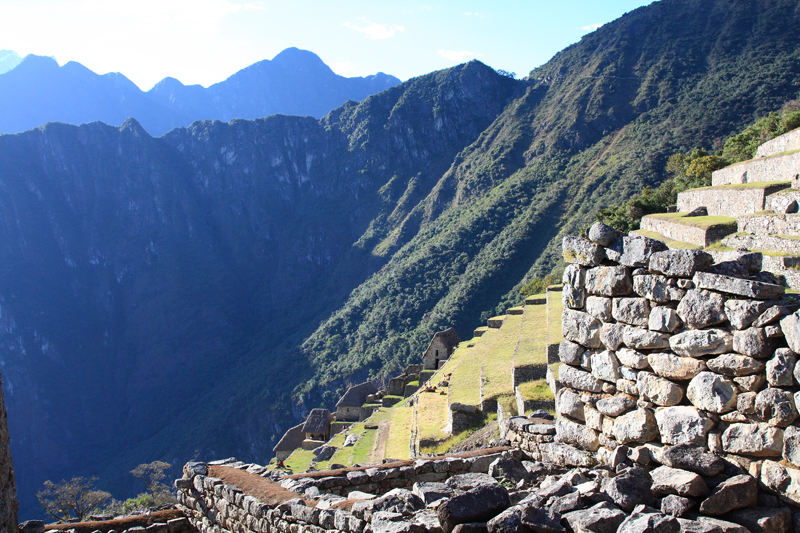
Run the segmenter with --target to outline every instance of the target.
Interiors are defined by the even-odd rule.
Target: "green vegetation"
[[[483,362],[492,349],[492,345],[499,329],[491,328],[479,338],[474,347],[456,350],[451,358],[452,362],[456,365],[453,369],[451,378],[450,403],[458,402],[467,405],[480,406],[481,402],[480,390],[481,386]]]
[[[514,366],[522,366],[538,364],[546,364],[546,357],[547,313],[547,308],[546,304],[539,304],[535,305],[525,305],[522,322],[520,328],[519,340],[514,357]]]
[[[685,213],[655,213],[647,216],[658,219],[663,220],[678,222],[683,225],[697,227],[706,229],[724,227],[736,228],[736,219],[732,217],[718,216],[704,216],[690,217]]]
[[[386,445],[385,458],[400,459],[406,459],[410,458],[410,438],[414,408],[408,405],[398,405],[392,409],[390,421],[391,427],[391,431]]]
[[[512,371],[514,355],[520,336],[520,327],[523,319],[523,315],[508,315],[495,337],[491,347],[491,352],[487,353],[483,362],[483,377],[482,400],[496,400],[499,396],[512,394]]]
[[[74,477],[68,481],[63,480],[59,483],[54,483],[48,480],[44,482],[45,488],[36,494],[37,499],[46,512],[59,523],[66,522],[76,518],[81,523],[91,514],[99,511],[112,495],[108,492],[97,490],[94,486],[99,478]]]
[[[702,249],[702,246],[682,241],[679,241],[667,238],[653,231],[642,229],[637,229],[634,233],[650,238],[663,241],[669,247],[675,249]],[[717,245],[718,243],[713,244]]]
[[[553,395],[545,379],[537,380],[521,384],[517,387],[523,399],[536,401],[547,400],[553,400]]]
[[[771,182],[758,182],[739,184],[730,184],[714,186],[700,187],[692,190],[743,190],[767,188],[777,186],[784,186],[788,189],[791,185],[791,181],[773,181]]]
[[[447,394],[442,395],[437,393],[421,393],[418,397],[418,405],[416,408],[417,433],[420,444],[420,453],[427,453],[432,446],[423,447],[423,443],[440,443],[451,436],[443,431],[448,422],[448,398]]]

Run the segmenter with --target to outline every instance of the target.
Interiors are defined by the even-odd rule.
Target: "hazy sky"
[[[146,91],[165,76],[173,76],[185,84],[197,83],[208,86],[259,60],[272,58],[280,51],[291,46],[313,51],[337,73],[347,76],[363,76],[382,71],[405,79],[473,59],[523,75],[597,27],[649,2],[640,0],[519,0],[416,2],[392,0],[282,0],[3,0],[0,10],[0,49],[14,50],[22,56],[32,54],[54,56],[60,64],[76,60],[97,73],[121,72]]]

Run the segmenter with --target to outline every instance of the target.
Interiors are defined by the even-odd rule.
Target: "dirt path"
[[[380,463],[385,456],[386,444],[389,436],[390,428],[390,420],[385,420],[379,423],[378,434],[375,446],[370,456],[369,463]]]

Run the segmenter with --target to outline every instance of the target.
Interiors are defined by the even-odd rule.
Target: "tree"
[[[161,461],[154,461],[150,463],[139,465],[130,473],[139,478],[147,485],[147,490],[152,498],[153,505],[156,506],[166,503],[172,500],[169,487],[161,481],[166,477],[165,470],[171,468],[171,464]]]
[[[99,478],[93,477],[87,479],[82,477],[74,477],[69,481],[63,480],[57,484],[48,480],[44,482],[45,489],[36,493],[38,500],[45,510],[59,522],[65,522],[74,518],[84,522],[86,517],[99,509],[112,496],[108,492],[96,490],[93,486]]]

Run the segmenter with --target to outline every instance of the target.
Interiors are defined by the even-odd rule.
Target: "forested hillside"
[[[347,383],[389,374],[419,356],[434,331],[452,325],[464,339],[489,314],[518,301],[521,284],[558,266],[560,237],[586,226],[600,207],[620,204],[644,186],[662,182],[668,155],[723,138],[796,97],[800,87],[799,28],[796,1],[664,0],[628,14],[590,34],[520,80],[509,79],[477,61],[417,78],[361,101],[341,106],[322,119],[276,116],[253,121],[201,122],[154,140],[133,120],[122,127],[49,125],[20,135],[0,136],[0,348],[18,486],[24,509],[34,513],[33,493],[45,479],[100,474],[102,487],[121,497],[131,490],[126,472],[138,464],[158,459],[178,463],[197,455],[265,462],[276,439],[309,408],[332,405]]]

